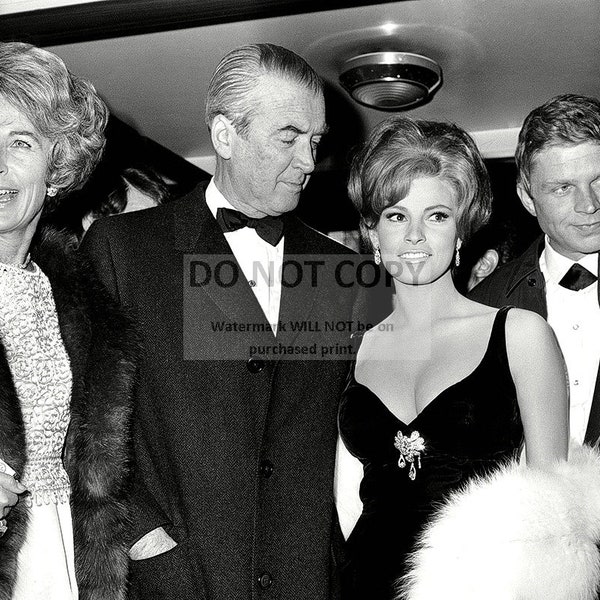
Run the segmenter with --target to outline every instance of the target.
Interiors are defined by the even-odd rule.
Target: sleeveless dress
[[[29,518],[25,541],[19,552],[17,562],[17,576],[12,600],[77,600],[78,594],[74,571],[73,535],[70,506],[70,482],[62,463],[62,453],[70,416],[69,404],[71,395],[72,379],[69,359],[63,344],[50,282],[35,262],[31,271],[0,263],[0,334],[22,411],[27,449],[27,461],[20,480],[30,492],[19,500],[28,506]],[[10,473],[10,466],[3,462],[0,455],[0,467]]]
[[[519,454],[524,438],[514,383],[510,374],[505,341],[505,321],[509,307],[503,307],[495,316],[487,348],[481,362],[468,376],[444,390],[434,399],[409,423],[404,423],[393,415],[376,395],[355,379],[353,366],[340,404],[339,421],[340,432],[347,449],[363,463],[364,475],[360,489],[363,511],[346,544],[345,560],[342,570],[342,600],[390,600],[395,597],[395,583],[404,572],[404,559],[412,548],[415,540],[441,499],[467,482],[471,477],[486,474]],[[417,455],[410,450],[420,450]]]

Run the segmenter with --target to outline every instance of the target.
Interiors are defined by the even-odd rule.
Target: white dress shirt
[[[241,269],[275,334],[277,330],[281,297],[281,276],[284,247],[283,237],[277,245],[273,246],[261,238],[253,228],[244,227],[236,231],[224,233],[226,239]],[[226,208],[235,209],[220,192],[212,178],[205,192],[206,202],[215,219],[218,208]]]
[[[570,404],[570,433],[572,438],[578,442],[583,442],[589,418],[600,358],[600,308],[598,302],[598,281],[581,291],[573,291],[560,286],[559,282],[574,262],[558,253],[551,247],[546,236],[545,248],[540,257],[540,268],[546,283],[546,298],[548,314],[548,321],[556,335],[566,363],[569,380]],[[598,272],[598,254],[585,255],[577,262],[597,276]]]

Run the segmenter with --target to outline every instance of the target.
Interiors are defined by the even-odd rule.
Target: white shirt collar
[[[564,256],[553,249],[549,242],[548,236],[545,236],[545,246],[540,263],[544,262],[545,267],[544,271],[547,281],[557,284],[563,278],[566,273],[575,262],[579,263],[595,275],[598,276],[598,253],[588,254],[576,262]]]
[[[226,208],[235,209],[231,204],[222,194],[217,187],[212,177],[205,192],[205,199],[209,209],[215,218],[218,208]]]

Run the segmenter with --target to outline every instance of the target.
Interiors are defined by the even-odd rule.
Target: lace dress
[[[38,266],[33,263],[32,271],[0,264],[0,333],[19,399],[24,420],[28,458],[21,480],[31,494],[19,501],[28,503],[30,516],[25,542],[18,556],[17,578],[13,600],[76,600],[78,596],[74,573],[73,534],[69,500],[70,488],[68,476],[63,467],[61,457],[70,416],[69,408],[72,380],[69,360],[62,341],[50,283]]]

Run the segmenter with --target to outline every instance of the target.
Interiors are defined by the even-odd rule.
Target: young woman
[[[529,471],[547,472],[568,455],[568,405],[565,369],[554,335],[545,321],[534,313],[509,307],[498,310],[468,300],[455,289],[451,270],[459,261],[461,245],[489,218],[492,197],[485,167],[472,139],[456,125],[393,117],[379,125],[353,163],[349,185],[350,196],[361,214],[363,234],[372,246],[375,259],[392,275],[395,293],[394,312],[362,337],[356,360],[340,405],[339,424],[343,443],[362,464],[364,473],[360,488],[363,511],[347,541],[347,562],[343,571],[343,600],[389,600],[398,596],[398,581],[411,572],[413,588],[410,598],[516,598],[520,595],[468,594],[443,575],[439,564],[450,564],[468,580],[477,578],[478,564],[460,566],[451,555],[443,555],[439,563],[432,563],[413,574],[415,543],[425,534],[437,507],[472,480],[486,476],[519,456],[524,445]],[[419,584],[438,579],[436,591],[413,596]],[[458,549],[463,533],[468,539],[469,532],[461,529],[453,544]],[[502,573],[507,582],[515,574]],[[494,517],[482,521],[493,526]],[[425,539],[425,553],[432,539]]]

